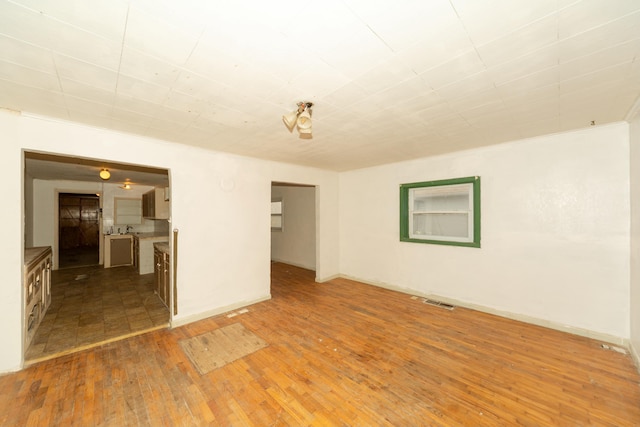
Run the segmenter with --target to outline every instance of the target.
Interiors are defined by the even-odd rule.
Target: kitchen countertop
[[[166,238],[168,241],[169,235],[165,232],[143,232],[137,233],[126,233],[120,234],[116,233],[110,234],[104,234],[105,237],[116,237],[114,238],[121,237],[135,237],[139,239],[143,239]]]
[[[42,246],[44,247],[39,247],[25,248],[24,259],[24,265],[29,265],[35,260],[47,251],[52,248],[49,246]]]
[[[166,232],[142,232],[140,233],[132,233],[134,236],[139,238],[140,239],[161,238],[166,238],[168,242],[169,234]]]
[[[168,254],[170,254],[170,250],[169,245],[168,243],[159,242],[154,244],[154,248],[156,248],[162,252]]]

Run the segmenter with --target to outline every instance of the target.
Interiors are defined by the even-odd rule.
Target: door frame
[[[89,194],[87,190],[83,191],[75,189],[73,190],[66,190],[62,188],[54,188],[54,207],[53,211],[54,219],[54,225],[55,231],[53,237],[53,269],[58,271],[59,267],[59,201],[60,193],[75,194]],[[98,261],[99,265],[103,265],[104,259],[104,239],[100,238],[104,234],[103,231],[102,211],[103,205],[103,195],[101,191],[95,193],[97,194],[99,201],[98,228],[98,234],[99,250]]]
[[[73,191],[63,191],[59,189],[55,189],[54,223],[56,230],[54,234],[54,246],[55,254],[54,269],[59,269],[59,237],[60,233],[59,214],[60,205],[59,204],[60,194],[71,194],[86,195],[93,194],[97,197],[99,202],[98,211],[98,228],[97,232],[98,234],[97,238],[98,242],[98,265],[103,265],[103,253],[104,239],[102,238],[103,232],[102,227],[103,223],[102,218],[103,196],[102,191],[93,193],[86,191],[75,190]]]

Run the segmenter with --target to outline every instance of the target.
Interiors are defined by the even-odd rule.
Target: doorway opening
[[[317,235],[316,213],[317,207],[317,186],[301,184],[277,182],[272,182],[271,191],[271,263],[280,263],[287,264],[313,271],[316,271]]]
[[[95,194],[59,193],[58,198],[59,215],[58,238],[58,257],[60,269],[97,265],[99,264],[99,253],[100,245],[99,241],[100,231],[99,221],[100,217],[100,198]]]
[[[28,312],[22,323],[24,347],[23,360],[25,366],[41,361],[130,336],[170,326],[173,312],[170,308],[176,296],[172,286],[166,286],[170,295],[159,296],[153,268],[154,241],[170,242],[170,186],[168,169],[47,153],[24,151],[24,236],[23,247],[24,251],[50,248],[53,258],[47,271],[51,282],[51,303],[38,312],[39,322],[27,341],[24,333],[29,322]],[[131,244],[126,245],[128,262],[105,268],[105,242],[107,238],[123,239]],[[143,199],[152,194],[162,194],[162,199],[155,198],[155,210],[150,214],[141,208]],[[139,209],[117,203],[124,199],[138,201]],[[22,278],[21,290],[28,289],[28,280]],[[99,172],[108,169],[110,176],[105,179]],[[167,208],[159,214],[157,204]],[[176,266],[170,264],[168,268],[171,274]],[[29,298],[23,298],[24,305]]]

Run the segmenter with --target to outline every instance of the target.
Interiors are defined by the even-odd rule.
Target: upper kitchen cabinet
[[[169,219],[169,195],[168,188],[156,188],[144,194],[143,193],[142,204],[142,217],[149,219]]]

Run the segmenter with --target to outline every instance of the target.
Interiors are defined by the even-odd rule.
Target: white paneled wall
[[[340,257],[342,274],[376,284],[404,289],[410,292],[437,296],[557,327],[564,327],[586,335],[597,333],[623,340],[629,338],[629,195],[628,124],[620,123],[612,125],[509,143],[493,147],[342,173],[340,185]],[[399,184],[475,175],[482,176],[482,237],[480,249],[399,242]]]

